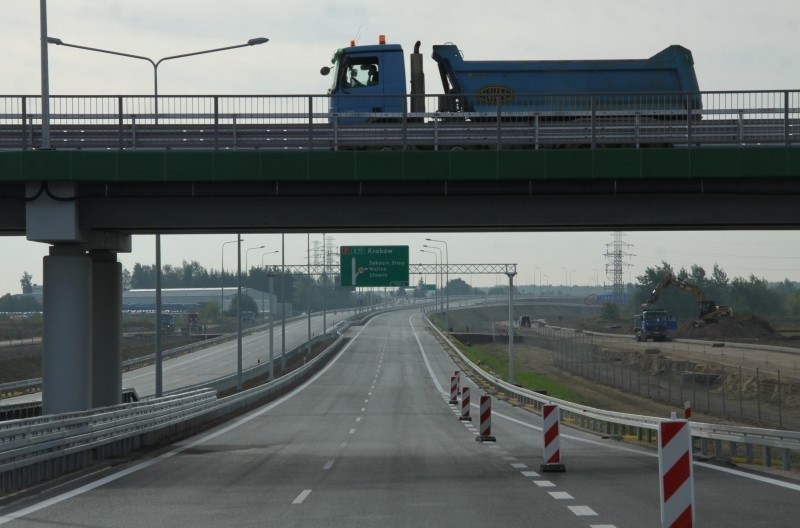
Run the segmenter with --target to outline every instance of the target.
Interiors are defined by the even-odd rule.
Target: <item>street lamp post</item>
[[[245,257],[246,255],[245,262],[245,277],[249,279],[249,272],[248,257],[249,251],[257,249],[261,249],[265,248],[265,244],[261,246],[255,247],[247,249],[246,248]],[[248,295],[249,286],[245,285],[245,295]],[[263,308],[263,302],[262,304],[262,310]]]
[[[509,280],[509,328],[508,335],[509,343],[508,347],[509,375],[509,384],[515,384],[514,365],[514,327],[513,304],[513,279],[516,274],[515,272],[507,272],[506,274]]]
[[[143,60],[147,61],[153,66],[154,76],[154,114],[155,122],[158,123],[158,67],[164,61],[206,54],[262,44],[270,40],[263,37],[254,38],[249,40],[245,43],[229,46],[187,53],[164,57],[157,60],[154,60],[148,57],[103,49],[67,43],[58,38],[52,37],[47,37],[47,43],[52,44],[86,50]]]
[[[237,239],[237,240],[225,242],[222,244],[221,255],[221,292],[220,315],[220,320],[221,324],[220,329],[220,334],[224,334],[224,251],[225,245],[242,241],[242,239]]]
[[[438,240],[427,238],[427,241],[442,243],[445,245],[445,293],[446,299],[445,320],[445,324],[448,331],[449,331],[449,250],[447,242],[443,240]]]
[[[439,276],[438,271],[434,273],[435,281],[435,285],[436,287],[435,291],[434,306],[437,307],[439,302],[439,285],[438,287],[439,281]],[[428,253],[434,255],[434,262],[438,267],[438,254],[432,251],[424,250],[420,250],[421,252]],[[422,247],[428,247],[427,245]]]
[[[438,251],[439,259],[439,263],[443,264],[444,260],[442,250],[441,248],[435,246],[423,245],[424,247]],[[440,304],[440,308],[444,313],[444,291],[442,290],[439,297]],[[441,266],[439,269],[440,282],[444,282],[444,277],[441,271]],[[445,327],[445,331],[447,331],[447,327]]]
[[[536,270],[538,270],[539,274],[539,281],[540,295],[541,293],[541,286],[542,288],[541,279],[541,269],[539,266],[535,266],[534,277],[534,295],[536,295]]]
[[[265,275],[266,273],[266,268],[264,268],[264,257],[267,255],[272,254],[279,253],[279,250],[275,250],[273,251],[267,252],[262,254],[261,257],[261,268],[265,270]],[[261,312],[264,313],[265,302],[264,301],[264,291],[262,290]],[[269,308],[272,308],[271,304]]]

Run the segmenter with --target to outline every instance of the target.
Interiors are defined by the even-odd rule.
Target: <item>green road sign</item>
[[[421,289],[425,291],[431,291],[436,290],[436,285],[434,284],[423,284]]]
[[[341,246],[340,251],[340,268],[341,286],[365,286],[369,287],[378,286],[409,286],[409,246]]]

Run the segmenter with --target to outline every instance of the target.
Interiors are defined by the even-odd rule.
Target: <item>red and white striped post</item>
[[[543,462],[540,467],[540,471],[545,472],[561,472],[565,471],[565,465],[561,462],[560,441],[559,425],[560,421],[560,409],[558,405],[552,404],[544,404],[542,408],[544,446]]]
[[[454,372],[454,376],[456,377],[457,385],[457,394],[459,395],[461,394],[460,377],[460,372],[461,371],[457,370],[455,371]]]
[[[687,420],[691,418],[692,414],[692,403],[691,401],[688,401],[684,402],[684,418]]]
[[[472,421],[470,414],[470,391],[469,387],[465,385],[462,389],[461,394],[461,415],[459,416],[459,420],[464,421]]]
[[[454,405],[458,404],[457,394],[458,386],[458,378],[455,376],[451,376],[450,381],[451,381],[450,396],[449,404]]]
[[[489,395],[483,394],[480,398],[480,419],[479,430],[480,434],[476,437],[476,441],[480,441],[482,442],[489,441],[493,442],[497,439],[491,435],[491,399]]]
[[[694,526],[695,514],[690,425],[687,420],[668,420],[659,423],[659,442],[658,447],[660,488],[661,522],[662,528],[690,528]]]

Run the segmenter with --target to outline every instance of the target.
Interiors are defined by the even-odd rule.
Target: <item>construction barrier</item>
[[[459,395],[461,394],[460,377],[460,371],[458,370],[457,369],[454,373],[455,378],[456,376],[457,388],[457,394]]]
[[[458,398],[457,394],[458,388],[458,378],[455,376],[451,376],[450,381],[451,381],[450,396],[449,404],[454,405],[458,404]]]
[[[659,423],[658,437],[659,441],[658,446],[660,489],[661,521],[662,528],[690,528],[694,525],[695,515],[690,426],[687,420],[669,420]]]
[[[470,390],[468,386],[464,386],[461,391],[461,414],[458,420],[465,421],[472,421],[470,414]]]
[[[560,439],[559,427],[560,419],[560,409],[558,405],[552,404],[545,404],[542,406],[543,428],[544,447],[543,462],[540,468],[541,472],[561,472],[565,471],[565,465],[561,462]]]
[[[684,403],[684,418],[688,420],[689,419],[691,418],[692,414],[692,405],[691,401],[687,401],[685,402]]]
[[[489,395],[483,394],[480,398],[480,421],[479,430],[480,434],[476,437],[476,441],[486,442],[487,441],[496,441],[495,437],[491,435],[491,399]]]

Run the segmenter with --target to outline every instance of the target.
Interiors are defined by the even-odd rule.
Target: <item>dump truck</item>
[[[685,117],[686,108],[702,108],[691,50],[674,44],[646,59],[596,60],[512,60],[466,61],[456,44],[433,45],[432,58],[437,64],[444,94],[438,98],[438,108],[425,108],[425,87],[421,43],[417,42],[410,57],[410,92],[406,94],[406,69],[402,45],[387,43],[382,34],[377,45],[351,45],[336,51],[332,59],[333,67],[322,67],[321,74],[327,75],[333,72],[333,81],[329,90],[331,114],[346,114],[340,123],[389,120],[408,111],[407,102],[410,98],[410,112],[440,112],[444,118],[468,112],[470,120],[493,117],[497,112],[521,112],[555,118],[564,112],[580,112],[613,111],[617,113],[644,116],[675,112]]]
[[[668,331],[677,329],[677,318],[673,315],[669,314],[666,310],[656,309],[650,309],[648,310],[643,310],[642,313],[634,316],[634,329],[636,340],[640,342],[645,342],[650,339],[654,341],[664,341],[669,340]]]

